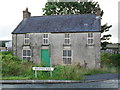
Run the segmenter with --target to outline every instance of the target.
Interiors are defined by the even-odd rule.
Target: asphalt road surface
[[[2,88],[118,88],[118,80],[116,79],[112,79],[114,80],[108,80],[96,82],[82,83],[70,83],[66,84],[68,83],[64,84],[66,83],[62,84],[2,84]]]

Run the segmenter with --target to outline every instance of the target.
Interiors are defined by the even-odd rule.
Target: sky
[[[0,20],[0,40],[12,40],[12,36],[11,32],[16,28],[18,24],[22,21],[23,17],[23,10],[25,10],[27,6],[29,8],[27,9],[31,12],[31,16],[42,16],[42,7],[43,9],[47,0],[1,0],[0,3],[0,13],[1,11]],[[101,8],[104,12],[102,19],[102,25],[106,23],[108,23],[108,25],[112,25],[112,27],[109,32],[106,32],[112,34],[112,36],[110,40],[109,41],[113,43],[118,43],[118,4],[119,0],[92,0],[94,1],[98,1],[98,4],[99,2]]]

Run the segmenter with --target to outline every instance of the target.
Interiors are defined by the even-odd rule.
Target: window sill
[[[87,46],[95,46],[95,44],[87,44]]]
[[[49,46],[51,44],[43,44],[40,46]]]
[[[72,64],[73,63],[69,64],[64,64],[64,63],[61,65],[66,66],[71,66]]]
[[[30,46],[30,44],[25,44],[22,46]]]
[[[71,46],[71,44],[63,44],[63,46]]]

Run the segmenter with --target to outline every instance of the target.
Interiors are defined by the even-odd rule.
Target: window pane
[[[88,37],[93,37],[93,33],[88,33]]]
[[[48,44],[48,34],[44,34],[43,39],[43,44]]]
[[[29,38],[30,35],[29,34],[25,34],[25,38]]]
[[[93,43],[93,39],[91,39],[91,43]]]
[[[69,34],[65,34],[65,38],[70,38],[70,35]]]
[[[25,39],[25,44],[29,44],[29,39]]]
[[[30,54],[30,50],[27,50],[27,56],[32,56]]]
[[[45,44],[45,39],[43,39],[43,44]]]
[[[48,44],[48,39],[46,39],[46,44]]]
[[[91,37],[93,37],[93,33],[91,33]]]
[[[68,64],[71,64],[71,58],[68,58]]]
[[[23,60],[26,60],[26,57],[23,57]]]
[[[48,38],[48,34],[44,34],[43,38]]]
[[[63,56],[67,56],[67,51],[65,50],[63,50]]]
[[[46,38],[46,34],[44,34],[43,38]]]
[[[70,43],[70,39],[69,38],[67,43],[69,44]]]
[[[23,50],[23,56],[26,56],[26,50]]]
[[[48,34],[46,34],[46,38],[48,38]]]
[[[65,44],[69,44],[70,42],[70,34],[65,34]]]
[[[63,64],[71,64],[71,58],[63,58]]]
[[[66,61],[65,63],[66,59],[67,58],[63,58],[63,64],[66,64]]]
[[[70,43],[70,39],[65,39],[65,44],[69,44]]]
[[[90,44],[91,39],[88,39],[88,43]]]
[[[67,34],[65,34],[65,38],[67,38]]]
[[[68,56],[71,56],[71,50],[68,50]]]
[[[27,59],[29,62],[31,58],[29,57],[27,57]]]
[[[65,39],[65,44],[67,44],[67,39]]]
[[[93,39],[88,39],[88,43],[91,44],[93,43]]]

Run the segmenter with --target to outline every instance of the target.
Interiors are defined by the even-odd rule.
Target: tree
[[[98,2],[88,1],[88,0],[85,2],[80,2],[79,0],[74,2],[60,2],[61,1],[59,0],[59,2],[48,2],[46,4],[44,9],[43,7],[43,12],[44,14],[42,15],[58,15],[73,14],[85,14],[89,13],[96,14],[97,11],[100,11],[100,16],[102,17],[104,13],[103,10],[100,9]],[[102,51],[103,50],[107,49],[106,48],[106,45],[109,43],[105,40],[109,40],[112,35],[108,34],[109,35],[102,35],[101,40]],[[101,33],[104,34],[102,33],[106,32],[110,30],[108,29],[112,27],[112,25],[108,25],[107,23],[101,26]]]

